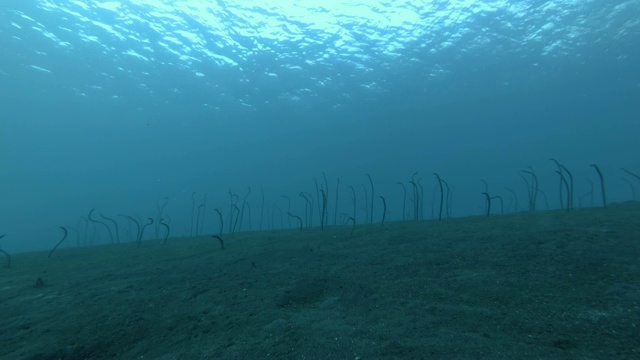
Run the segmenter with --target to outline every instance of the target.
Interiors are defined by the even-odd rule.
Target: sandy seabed
[[[415,222],[398,222],[357,226],[351,236],[351,226],[332,226],[322,229],[249,232],[223,236],[225,248],[213,237],[171,238],[164,246],[161,241],[144,241],[140,249],[133,243],[56,250],[49,259],[47,251],[13,255],[11,268],[0,267],[0,358],[5,359],[505,359],[509,358],[600,359],[640,359],[640,202],[631,202],[602,208],[542,212]]]

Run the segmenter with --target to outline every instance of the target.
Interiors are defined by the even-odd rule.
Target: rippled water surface
[[[256,110],[276,104],[323,102],[335,107],[345,106],[358,97],[375,99],[398,88],[409,89],[403,97],[439,97],[524,91],[562,73],[588,73],[627,66],[638,56],[633,44],[637,41],[640,30],[640,2],[636,0],[618,1],[571,0],[533,1],[337,1],[264,0],[260,1],[40,1],[35,9],[20,1],[10,1],[0,6],[1,78],[3,82],[17,82],[35,92],[72,94],[81,98],[132,98],[152,96],[157,103],[178,97],[191,100],[193,105],[217,108],[234,106]]]

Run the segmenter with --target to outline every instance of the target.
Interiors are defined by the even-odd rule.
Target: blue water
[[[551,209],[560,208],[555,167],[548,159],[554,156],[575,173],[577,206],[596,206],[599,199],[588,194],[597,177],[590,164],[597,163],[606,175],[610,203],[631,200],[638,183],[619,168],[640,172],[639,146],[640,116],[640,1],[267,1],[2,1],[0,7],[0,213],[1,247],[13,251],[51,248],[60,238],[59,225],[79,230],[65,246],[105,243],[111,241],[104,229],[85,220],[91,208],[112,218],[119,214],[158,218],[158,205],[169,199],[163,215],[178,236],[194,234],[193,208],[207,201],[199,234],[218,231],[216,208],[229,217],[230,191],[242,200],[250,186],[251,217],[238,230],[287,227],[285,196],[292,200],[292,213],[303,214],[306,205],[299,192],[307,192],[318,201],[314,177],[323,185],[323,171],[328,179],[330,224],[340,223],[352,212],[349,185],[357,189],[357,218],[366,218],[365,191],[370,173],[375,183],[374,220],[381,219],[380,194],[388,200],[387,220],[402,219],[402,190],[397,181],[408,186],[414,172],[424,189],[423,218],[430,219],[438,194],[433,172],[439,173],[454,189],[451,216],[479,215],[484,212],[484,179],[491,193],[509,199],[506,211],[526,210],[527,189],[520,172],[534,167]],[[133,239],[131,225],[120,217],[123,239]],[[505,187],[513,189],[520,201],[517,209]],[[264,211],[259,187],[265,192]]]

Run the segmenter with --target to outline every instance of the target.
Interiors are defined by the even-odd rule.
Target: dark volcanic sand
[[[169,239],[169,244],[146,240],[138,250],[134,243],[74,249],[58,249],[49,259],[46,252],[14,255],[11,268],[0,268],[0,358],[5,359],[265,359],[394,359],[456,358],[473,359],[521,358],[640,359],[640,203],[628,203],[603,209],[583,209],[569,214],[559,211],[431,221],[359,226],[350,237],[350,227],[330,227],[326,229],[271,231],[225,235],[225,250],[211,237]],[[39,276],[46,286],[34,287]]]

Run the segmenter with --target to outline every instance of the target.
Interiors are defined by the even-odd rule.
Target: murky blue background
[[[519,194],[519,210],[526,210],[526,186],[519,171],[534,167],[551,209],[560,207],[555,167],[548,159],[554,156],[573,171],[576,184],[576,207],[598,205],[590,195],[590,181],[598,183],[592,162],[603,168],[610,202],[632,200],[634,181],[619,168],[640,172],[640,1],[281,1],[33,1],[3,0],[0,7],[0,232],[7,234],[0,246],[13,251],[52,247],[60,237],[59,225],[79,230],[66,245],[109,242],[104,229],[91,229],[82,218],[91,208],[110,217],[123,214],[144,218],[157,216],[157,205],[168,198],[165,214],[177,236],[191,233],[193,192],[198,206],[208,194],[202,233],[218,232],[216,207],[228,216],[230,189],[242,198],[250,186],[251,219],[241,230],[281,227],[280,216],[287,206],[284,195],[292,198],[292,213],[304,213],[304,200],[297,195],[303,190],[316,196],[313,177],[323,184],[322,171],[329,181],[330,225],[352,211],[347,185],[358,189],[358,215],[364,222],[366,174],[372,175],[378,195],[388,198],[388,220],[402,217],[402,188],[416,171],[424,190],[424,218],[431,218],[431,203],[437,196],[433,171],[438,173],[454,187],[453,216],[482,214],[484,179],[492,195],[504,196],[506,211],[517,210],[507,187]],[[265,206],[262,224],[259,219],[261,206],[260,185],[265,191]],[[132,239],[127,223],[120,217],[123,239]],[[337,176],[340,180],[338,210],[334,215]],[[376,200],[374,220],[381,218],[381,203]]]

